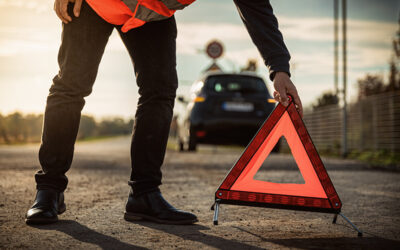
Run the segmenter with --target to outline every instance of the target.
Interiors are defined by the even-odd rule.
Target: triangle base
[[[340,208],[338,209],[332,208],[328,199],[318,198],[314,198],[294,196],[285,196],[273,194],[257,193],[238,191],[220,190],[215,193],[223,195],[217,195],[214,200],[217,201],[221,204],[239,205],[246,206],[261,207],[282,209],[304,211],[327,213],[337,214],[341,212]]]

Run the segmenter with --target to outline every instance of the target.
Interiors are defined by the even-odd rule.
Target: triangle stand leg
[[[219,209],[220,201],[221,201],[220,199],[216,199],[215,201],[214,208],[214,212],[213,223],[214,225],[218,225],[218,221]]]
[[[341,213],[337,214],[334,215],[334,218],[332,223],[335,224],[336,224],[336,222],[338,215],[339,215],[348,223],[352,226],[352,228],[358,232],[358,236],[361,237],[363,236],[363,232],[348,219],[345,215],[340,212]]]
[[[333,219],[332,224],[336,224],[337,219],[338,215],[339,214],[335,214]]]

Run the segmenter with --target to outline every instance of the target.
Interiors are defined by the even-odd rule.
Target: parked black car
[[[193,152],[198,144],[233,144],[246,146],[275,107],[275,101],[271,96],[262,78],[252,73],[229,74],[223,73],[209,73],[193,84],[190,93],[190,100],[186,100],[180,96],[177,100],[187,105],[184,114],[179,114],[177,122],[177,133],[179,148],[182,151],[186,149]]]

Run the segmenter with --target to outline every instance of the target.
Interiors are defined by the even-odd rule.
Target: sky
[[[53,10],[53,0],[0,0],[0,113],[5,114],[16,111],[27,113],[42,113],[45,107],[46,97],[53,78],[58,72],[57,55],[60,42],[61,24]],[[264,78],[271,93],[273,89],[272,83],[268,80],[268,72],[256,48],[252,42],[239,16],[232,0],[198,0],[190,6],[176,13],[178,30],[177,47],[177,66],[179,81],[178,95],[187,95],[190,86],[212,62],[203,52],[208,41],[216,39],[224,44],[225,54],[216,62],[226,71],[237,71],[246,64],[248,59],[258,60],[258,74]],[[298,90],[304,105],[309,106],[325,91],[333,90],[333,0],[270,0],[286,44],[291,54],[292,79]],[[400,7],[400,1],[392,0],[348,0],[348,101],[353,100],[357,93],[356,81],[368,73],[377,73],[387,76],[388,64],[391,54],[391,43],[397,29]],[[98,117],[121,116],[127,118],[133,117],[136,109],[138,94],[131,61],[116,31],[114,31],[108,44],[100,66],[99,73],[91,95],[86,98],[86,105],[83,112]],[[339,87],[343,83],[340,76]]]

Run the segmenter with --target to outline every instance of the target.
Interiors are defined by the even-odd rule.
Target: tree
[[[387,87],[387,91],[392,91],[399,90],[400,88],[400,69],[399,71],[400,63],[400,19],[399,17],[399,22],[398,31],[396,32],[396,36],[393,40],[392,45],[393,43],[393,52],[389,63],[390,69],[388,86]]]
[[[26,128],[22,114],[18,112],[15,112],[15,113],[8,115],[5,120],[6,122],[6,129],[9,135],[13,137],[14,141],[26,141],[27,137]]]
[[[95,119],[91,116],[86,115],[82,115],[81,117],[78,135],[78,138],[85,138],[90,136],[94,136],[96,131],[97,125]]]
[[[132,122],[130,121],[126,122],[121,118],[112,118],[114,119],[110,119],[102,120],[100,124],[99,125],[98,131],[99,135],[112,135],[127,134],[131,133],[132,127]]]
[[[369,96],[386,92],[392,92],[400,89],[400,69],[399,71],[400,63],[400,17],[399,20],[399,24],[398,29],[396,33],[396,37],[392,41],[393,47],[392,45],[393,52],[392,50],[392,55],[389,62],[389,76],[388,81],[386,84],[382,76],[378,75],[367,74],[364,78],[358,79],[357,86],[358,84],[358,98],[362,99]]]
[[[333,105],[338,105],[339,101],[338,96],[331,91],[329,91],[324,93],[317,99],[316,104],[313,105],[313,109],[315,109],[326,106]]]
[[[43,114],[23,114],[16,112],[6,116],[0,115],[0,144],[5,144],[20,142],[36,142],[40,141],[42,129],[43,119]],[[80,139],[92,136],[101,135],[99,136],[120,135],[131,133],[134,121],[132,119],[125,121],[124,119],[120,118],[105,119],[97,123],[93,116],[86,115],[82,115],[78,134],[78,138]]]
[[[249,71],[253,72],[257,71],[257,61],[254,59],[250,59],[247,61],[247,65],[245,67],[241,68],[241,72],[245,71]]]
[[[38,115],[34,114],[27,114],[29,115],[25,115],[23,119],[24,120],[25,128],[27,132],[28,140],[31,141],[35,141],[39,140],[42,130],[43,119],[43,115],[42,114]]]
[[[3,142],[7,144],[11,142],[10,141],[7,134],[6,126],[5,117],[0,114],[0,138],[2,138]]]
[[[386,91],[386,87],[384,83],[383,78],[382,76],[378,75],[367,74],[364,78],[358,79],[357,83],[358,87],[358,99],[360,100],[368,96],[374,95],[385,92]]]

